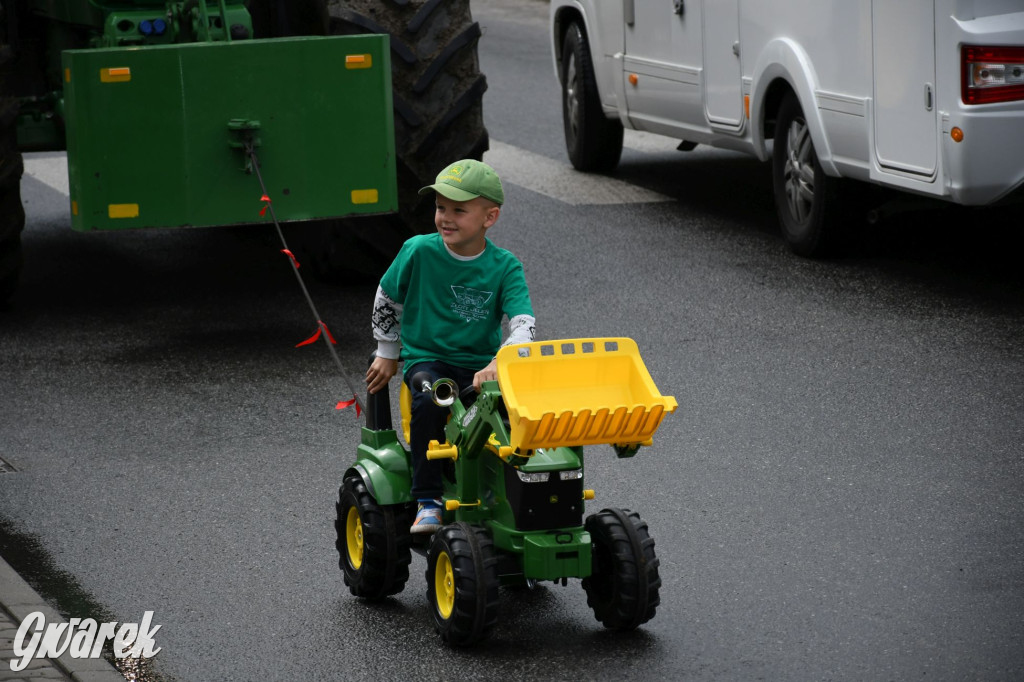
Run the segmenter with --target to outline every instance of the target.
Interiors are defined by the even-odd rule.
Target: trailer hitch
[[[245,166],[241,169],[247,174],[253,174],[253,167],[251,150],[262,145],[262,139],[256,135],[261,126],[260,121],[240,118],[229,119],[227,126],[229,133],[228,146],[234,149],[241,149],[245,155]]]

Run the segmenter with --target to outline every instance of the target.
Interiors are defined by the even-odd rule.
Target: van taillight
[[[1024,99],[1024,47],[962,46],[962,100],[964,104],[980,104],[1018,100]]]

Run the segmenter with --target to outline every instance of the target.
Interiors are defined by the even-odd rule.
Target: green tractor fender
[[[362,443],[358,446],[356,462],[345,472],[345,477],[355,474],[359,475],[378,505],[384,506],[411,502],[412,467],[409,454],[398,441],[395,431],[391,430],[377,431],[364,427]]]

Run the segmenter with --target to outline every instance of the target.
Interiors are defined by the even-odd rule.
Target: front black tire
[[[579,23],[574,22],[568,27],[563,43],[560,78],[561,82],[564,132],[568,155],[572,164],[578,171],[605,172],[613,170],[620,160],[623,144],[623,127],[619,119],[610,119],[605,115],[600,102],[589,45],[584,30]]]
[[[0,3],[0,306],[5,305],[15,292],[22,267],[21,235],[25,222],[25,215],[20,195],[20,182],[23,171],[23,160],[16,143],[16,122],[19,104],[13,94],[13,72],[15,61],[13,52],[4,41],[7,31],[7,17]]]
[[[793,253],[807,257],[822,257],[836,254],[845,229],[845,217],[841,215],[838,192],[839,179],[828,176],[822,168],[815,150],[808,125],[798,100],[793,93],[788,93],[781,103],[777,117],[773,153],[773,179],[775,203],[783,236]]]
[[[379,600],[402,591],[408,579],[411,559],[411,539],[409,531],[411,515],[407,505],[378,505],[359,475],[346,476],[340,491],[335,524],[337,535],[336,546],[340,556],[339,565],[344,573],[344,581],[354,596],[369,600]]]
[[[659,563],[654,550],[654,540],[650,537],[647,524],[641,520],[637,513],[619,509],[606,509],[585,519],[585,528],[591,535],[593,545],[592,574],[582,581],[587,597],[588,605],[593,609],[595,616],[605,627],[620,630],[632,630],[652,619],[660,602],[659,592],[661,581],[658,571]]]
[[[436,630],[445,642],[459,646],[469,645],[483,638],[497,621],[498,582],[497,561],[490,536],[482,528],[475,528],[465,523],[456,523],[444,527],[434,535],[427,557],[427,592]]]

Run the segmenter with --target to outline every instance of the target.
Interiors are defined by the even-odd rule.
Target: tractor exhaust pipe
[[[446,407],[454,403],[458,393],[458,388],[454,381],[445,377],[436,381],[431,388],[433,401],[439,406]]]
[[[414,375],[410,382],[413,388],[422,392],[430,393],[431,398],[436,405],[443,407],[448,407],[454,403],[459,391],[457,384],[453,380],[446,378],[442,378],[431,383],[430,377],[425,371]]]

